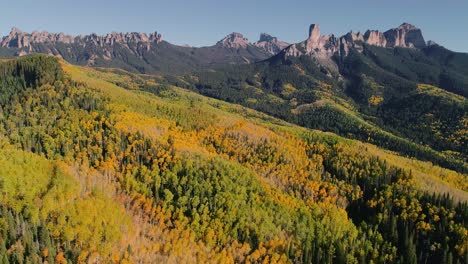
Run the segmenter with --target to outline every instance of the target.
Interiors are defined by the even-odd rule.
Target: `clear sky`
[[[7,35],[13,25],[25,31],[43,30],[73,34],[87,34],[93,32],[102,34],[113,31],[160,32],[165,40],[177,44],[189,44],[195,46],[204,46],[211,45],[228,34],[235,31],[243,34],[252,41],[256,41],[262,31],[289,42],[297,42],[306,39],[309,23],[320,23],[322,34],[332,33],[341,35],[351,30],[356,32],[371,29],[386,30],[397,26],[406,21],[421,28],[426,40],[432,40],[452,50],[468,52],[468,0],[334,0],[330,1],[300,0],[174,0],[167,1],[151,0],[9,0],[0,0],[0,34]]]

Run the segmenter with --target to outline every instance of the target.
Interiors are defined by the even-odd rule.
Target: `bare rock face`
[[[363,34],[350,32],[338,38],[332,34],[328,35],[321,35],[319,24],[312,24],[309,28],[309,33],[308,37],[305,41],[288,46],[281,54],[286,57],[296,57],[304,55],[313,57],[317,62],[331,70],[337,69],[337,65],[333,58],[342,58],[348,55],[351,50],[362,52],[364,43],[375,46],[391,48],[397,47],[416,48],[423,48],[427,46],[422,35],[421,30],[410,24],[404,23],[400,27],[389,30],[384,33],[374,30],[368,30]]]
[[[351,31],[343,36],[348,42],[360,41],[364,41],[364,36],[361,32],[355,33]]]
[[[149,35],[149,36],[145,33],[130,32],[130,33],[113,32],[107,34],[103,36],[100,36],[94,33],[89,35],[81,36],[77,37],[76,41],[81,43],[88,44],[93,44],[101,47],[108,46],[112,46],[118,43],[123,45],[136,44],[143,44],[149,46],[153,43],[157,44],[162,41],[162,36],[156,32]]]
[[[290,45],[289,43],[282,41],[278,40],[277,38],[265,33],[262,33],[258,42],[254,43],[254,47],[255,46],[263,50],[272,55],[274,55],[278,53],[285,48]]]
[[[63,33],[54,34],[43,31],[41,32],[35,31],[30,34],[22,31],[17,28],[13,27],[10,32],[8,36],[7,36],[0,42],[0,46],[5,47],[12,47],[20,49],[25,48],[31,50],[33,44],[42,43],[55,43],[57,42],[69,44],[74,42],[75,38],[69,35],[66,35]]]
[[[321,33],[320,32],[320,26],[317,24],[311,24],[309,28],[309,36],[307,40],[305,41],[307,42],[306,45],[308,51],[310,51],[314,49],[319,48],[320,42]]]
[[[334,54],[340,51],[340,39],[337,39],[333,34],[327,35],[321,35],[320,30],[320,26],[317,24],[312,24],[309,28],[309,34],[308,38],[304,41],[296,44],[291,45],[284,50],[284,54],[286,57],[290,56],[295,57],[305,55],[313,57],[321,64],[337,72],[337,65],[333,62],[332,57]]]
[[[150,34],[149,36],[145,33],[124,33],[114,32],[101,36],[94,34],[75,36],[67,35],[63,33],[51,33],[44,31],[41,32],[35,31],[31,33],[26,33],[13,27],[9,35],[0,40],[0,46],[2,47],[18,49],[15,56],[22,56],[33,53],[45,53],[55,56],[72,58],[83,57],[87,58],[87,65],[94,65],[96,59],[113,60],[117,44],[127,49],[133,54],[138,57],[142,56],[143,51],[149,51],[152,45],[156,45],[162,41],[162,36],[156,32]],[[75,54],[77,46],[81,50],[88,48],[83,54]],[[64,44],[67,47],[63,48]],[[56,45],[59,43],[63,45]]]
[[[356,33],[350,32],[339,38],[340,50],[340,55],[344,56],[348,55],[351,48],[354,48],[361,52],[362,49],[361,42],[364,42],[364,36],[361,32]]]
[[[421,30],[413,25],[406,23],[404,23],[397,28],[388,30],[384,34],[387,41],[387,47],[397,47],[418,48],[422,48],[426,47],[426,43],[422,34]]]
[[[433,43],[426,44],[421,30],[410,24],[404,23],[398,27],[389,30],[384,33],[374,30],[369,30],[364,34],[350,32],[340,37],[336,37],[332,34],[322,36],[319,24],[310,24],[308,35],[304,41],[291,45],[267,34],[261,34],[259,41],[251,44],[242,34],[234,32],[228,35],[213,46],[198,48],[188,48],[176,47],[187,58],[197,57],[200,63],[209,64],[213,62],[243,63],[264,60],[275,54],[283,59],[288,57],[311,56],[316,62],[332,71],[338,71],[337,60],[342,60],[352,52],[362,52],[365,48],[365,44],[388,48],[400,47],[409,48],[423,48]],[[133,32],[128,33],[114,32],[104,35],[91,34],[87,35],[73,36],[60,33],[39,32],[25,33],[17,28],[13,28],[7,36],[0,38],[0,47],[12,48],[17,56],[35,53],[44,53],[62,57],[67,60],[77,63],[93,65],[103,65],[103,61],[120,60],[126,64],[129,56],[138,59],[145,59],[149,58],[157,64],[154,55],[156,51],[155,47],[162,41],[162,36],[156,32],[150,34]],[[171,43],[167,43],[157,46],[173,52]],[[142,67],[129,65],[139,71],[145,71],[147,66]]]
[[[375,30],[367,30],[364,35],[364,38],[365,42],[371,45],[383,47],[386,47],[387,43],[387,41],[383,33]]]
[[[333,34],[329,35],[321,35],[320,30],[320,26],[317,24],[312,24],[309,28],[309,34],[308,38],[304,41],[293,45],[295,48],[288,47],[293,53],[297,53],[301,55],[310,55],[317,54],[315,55],[321,54],[328,53],[336,51],[339,45],[338,41]],[[289,51],[285,52],[288,53]]]
[[[220,46],[220,47],[236,49],[243,48],[247,48],[250,44],[247,38],[245,38],[242,34],[235,32],[232,33],[228,35],[217,43],[216,46]]]
[[[23,47],[23,43],[22,39],[21,39],[24,34],[22,31],[15,27],[13,27],[10,32],[9,35],[3,38],[0,44],[1,47],[15,47],[19,48]]]
[[[162,36],[156,32],[150,34],[148,37],[146,33],[118,33],[116,32],[110,33],[104,36],[99,36],[93,33],[93,34],[82,36],[73,36],[62,33],[51,33],[44,31],[41,32],[35,31],[31,33],[25,33],[17,28],[13,27],[8,36],[2,39],[0,43],[0,47],[10,47],[32,51],[34,50],[35,44],[39,44],[50,43],[48,44],[62,43],[67,44],[78,43],[84,46],[92,44],[103,47],[103,46],[108,45],[112,46],[116,43],[126,44],[133,43],[144,43],[148,44],[155,43],[160,43],[162,40]]]

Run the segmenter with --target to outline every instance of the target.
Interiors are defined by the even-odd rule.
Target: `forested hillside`
[[[182,81],[152,76],[74,66],[49,56],[36,55],[0,62],[0,263],[167,263],[466,263],[468,259],[468,188],[466,169],[466,138],[445,146],[446,137],[457,134],[457,129],[435,128],[441,138],[422,139],[431,147],[423,146],[376,128],[375,143],[382,144],[377,133],[398,142],[406,142],[401,152],[414,151],[414,155],[445,166],[441,167],[355,140],[347,139],[332,133],[303,128],[254,110],[203,96],[168,84]],[[313,80],[304,75],[300,81],[317,83],[317,92],[297,89],[298,84],[271,85],[272,94],[257,90],[254,79],[240,83],[238,87],[258,96],[241,102],[268,113],[272,101],[275,107],[290,103],[276,94],[287,97],[295,93],[304,93],[303,98],[326,95],[323,105],[352,117],[358,128],[366,128],[369,121],[335,105],[335,101],[348,102],[328,90],[334,88],[319,78],[328,76],[324,69],[312,68],[301,71],[324,71]],[[454,96],[431,86],[414,86],[407,100],[424,96],[442,101],[462,113],[467,101]],[[237,103],[239,91],[224,99]],[[271,113],[283,118],[291,113],[288,108],[284,113]],[[442,110],[433,114],[442,120],[445,116]],[[413,111],[388,107],[386,111]],[[409,135],[415,128],[404,127]],[[460,122],[456,117],[445,122]],[[385,120],[389,125],[396,120]]]
[[[305,127],[333,132],[345,137],[375,144],[383,148],[398,152],[404,155],[431,162],[464,173],[468,173],[467,154],[468,101],[466,97],[466,76],[464,64],[468,63],[466,54],[451,52],[439,46],[431,46],[421,50],[404,48],[384,48],[363,44],[363,51],[352,50],[345,58],[333,57],[337,66],[336,70],[323,66],[310,56],[289,57],[279,54],[264,62],[250,65],[239,65],[220,67],[214,70],[204,70],[187,75],[180,80],[170,79],[171,82],[208,96],[243,105]]]

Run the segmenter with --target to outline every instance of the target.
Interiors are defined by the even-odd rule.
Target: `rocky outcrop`
[[[44,31],[41,32],[35,31],[31,33],[26,33],[14,27],[10,31],[9,35],[3,38],[0,43],[0,47],[5,47],[23,49],[33,51],[35,44],[42,44],[46,43],[51,44],[60,43],[67,44],[78,43],[84,45],[88,45],[91,43],[98,46],[110,45],[111,46],[117,43],[123,44],[134,43],[146,43],[144,44],[159,43],[162,41],[162,36],[156,32],[150,34],[149,36],[145,33],[121,33],[115,32],[102,36],[95,34],[80,36],[73,36],[62,33],[51,33]]]
[[[404,23],[397,28],[391,29],[385,32],[384,34],[387,41],[387,47],[397,47],[418,48],[423,48],[427,45],[422,34],[421,30],[413,25],[406,23]]]
[[[363,43],[376,46],[390,48],[398,47],[413,48],[421,48],[426,47],[426,43],[423,38],[421,30],[410,24],[404,22],[400,27],[389,30],[384,33],[374,30],[368,30],[363,34],[350,32],[338,38],[332,34],[328,35],[321,35],[319,24],[312,24],[309,28],[309,34],[307,39],[302,42],[288,46],[281,54],[287,57],[295,57],[303,55],[307,55],[315,58],[317,62],[331,69],[336,69],[336,65],[332,57],[341,58],[348,55],[351,49],[361,52],[363,49]]]
[[[128,33],[113,32],[105,35],[91,34],[87,35],[73,36],[60,33],[38,32],[26,33],[16,28],[12,28],[11,32],[6,36],[0,39],[0,48],[9,49],[4,52],[8,56],[20,56],[35,53],[44,53],[62,57],[66,61],[82,65],[109,66],[121,65],[125,68],[142,72],[172,71],[175,65],[183,71],[205,65],[250,63],[265,60],[274,55],[282,61],[288,57],[295,57],[305,55],[313,57],[316,62],[328,68],[337,70],[336,59],[342,59],[353,51],[362,52],[365,44],[389,48],[399,47],[412,48],[422,48],[426,46],[421,30],[412,25],[405,23],[384,33],[374,30],[369,30],[364,34],[350,32],[340,37],[336,37],[332,34],[322,35],[318,24],[310,25],[307,38],[301,42],[291,45],[267,34],[261,34],[259,41],[251,43],[242,34],[233,32],[212,46],[198,48],[178,46],[162,41],[162,36],[156,32],[149,34],[132,32]]]
[[[23,38],[24,33],[22,31],[15,27],[14,26],[11,30],[9,35],[3,38],[0,44],[1,47],[12,47],[21,48],[24,46],[29,44],[27,39],[25,44],[25,41]]]
[[[143,50],[149,51],[153,45],[159,44],[162,40],[162,35],[155,32],[148,35],[145,33],[124,33],[114,32],[101,36],[93,33],[88,35],[73,36],[62,33],[51,33],[44,31],[35,31],[31,33],[24,32],[14,27],[9,34],[0,40],[0,47],[17,49],[15,56],[22,56],[33,53],[44,53],[65,58],[69,60],[79,60],[86,59],[86,65],[95,65],[96,60],[101,59],[109,61],[113,59],[116,52],[121,49],[116,46],[125,47],[130,53],[141,58]]]
[[[375,30],[367,30],[364,35],[364,40],[367,44],[372,45],[383,47],[386,47],[387,43],[387,41],[383,33]]]
[[[422,34],[421,30],[417,28],[413,25],[406,23],[404,23],[397,28],[391,29],[383,33],[379,31],[373,30],[368,30],[364,35],[364,39],[367,44],[372,45],[383,47],[392,48],[396,47],[415,48],[422,48],[426,47],[426,43]]]
[[[216,46],[220,47],[233,49],[246,48],[250,45],[250,43],[247,38],[245,38],[242,34],[235,32],[233,32],[225,37],[221,40],[217,42]]]
[[[128,33],[113,32],[104,35],[92,34],[76,36],[72,36],[61,33],[38,32],[26,33],[14,27],[8,35],[0,39],[0,54],[5,57],[20,56],[36,53],[48,54],[59,57],[73,64],[103,67],[120,67],[126,70],[144,73],[155,73],[164,72],[174,74],[190,72],[201,67],[218,65],[251,63],[264,60],[272,56],[271,54],[251,43],[239,33],[232,33],[215,45],[201,48],[175,45],[163,40],[161,35],[156,32],[149,34],[132,32]]]
[[[340,47],[339,54],[343,56],[345,56],[350,53],[349,52],[351,48],[354,48],[361,52],[362,48],[361,43],[364,42],[364,35],[359,32],[357,33],[350,32],[344,35],[345,36],[340,37],[339,42]]]
[[[278,53],[285,48],[290,45],[289,43],[282,41],[278,40],[277,38],[265,33],[262,33],[258,42],[255,42],[253,45],[263,50],[272,55],[274,55]]]
[[[337,39],[333,34],[327,35],[321,35],[320,28],[319,24],[312,24],[309,28],[309,34],[308,38],[304,41],[299,43],[288,46],[282,53],[285,57],[291,56],[295,57],[303,55],[307,55],[315,58],[317,62],[323,65],[336,70],[336,64],[333,62],[332,57],[335,54],[340,51],[340,39]]]
[[[346,41],[351,42],[360,41],[364,41],[364,35],[359,32],[357,33],[355,33],[351,31],[343,36],[346,40]]]
[[[309,28],[309,36],[307,40],[306,41],[305,45],[308,52],[311,52],[312,50],[320,48],[320,42],[321,38],[320,27],[318,24],[311,24]]]
[[[244,49],[255,49],[268,55],[274,55],[276,54],[288,46],[289,44],[283,41],[278,40],[277,38],[265,33],[261,33],[259,41],[252,43],[246,38],[242,34],[234,32],[225,37],[221,40],[216,43],[215,47],[235,50]]]

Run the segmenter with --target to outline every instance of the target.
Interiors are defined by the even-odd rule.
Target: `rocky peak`
[[[309,28],[309,36],[307,40],[308,44],[308,46],[314,47],[318,46],[320,39],[320,28],[319,24],[311,24]]]
[[[418,29],[418,28],[411,24],[404,22],[406,23],[401,24],[398,28],[398,29],[407,30],[405,31],[414,30]]]
[[[24,40],[26,40],[30,43],[43,43],[50,42],[54,43],[56,42],[65,43],[69,44],[74,42],[74,37],[70,35],[67,35],[63,33],[50,33],[46,31],[34,31],[30,34],[25,34],[23,37]]]
[[[162,36],[156,32],[150,34],[149,36],[145,33],[138,33],[134,32],[130,33],[124,33],[114,32],[101,36],[94,33],[89,35],[74,37],[76,36],[67,35],[63,33],[50,33],[46,31],[34,31],[31,33],[26,33],[15,27],[13,27],[9,35],[4,38],[0,42],[0,46],[5,47],[12,47],[21,49],[23,48],[27,48],[31,49],[31,45],[42,43],[62,43],[69,44],[77,42],[82,43],[85,45],[91,43],[101,46],[108,44],[108,45],[112,45],[116,43],[122,43],[126,44],[131,43],[158,43],[162,41]]]
[[[12,27],[10,31],[9,36],[15,36],[15,35],[23,33],[23,31],[16,27]]]
[[[235,32],[232,33],[228,35],[217,43],[216,46],[220,46],[226,48],[235,48],[233,49],[245,48],[250,44],[247,38],[245,38],[242,34]]]
[[[330,69],[338,68],[332,58],[335,54],[342,58],[348,55],[351,49],[362,52],[363,48],[362,43],[366,43],[370,45],[393,48],[394,47],[421,48],[427,46],[420,29],[408,23],[404,23],[397,28],[389,30],[384,33],[376,30],[368,30],[363,34],[350,32],[338,38],[333,35],[321,35],[319,24],[310,24],[308,37],[305,41],[288,46],[282,54],[287,57],[289,56],[294,57],[305,55],[313,57],[322,65],[326,66]]]
[[[21,38],[22,34],[23,35],[25,34],[19,29],[15,27],[12,27],[8,36],[7,36],[2,39],[1,40],[0,46],[3,47],[14,47],[21,48],[23,45]]]
[[[375,30],[367,30],[364,35],[364,38],[365,42],[371,45],[379,46],[382,47],[386,47],[387,43],[387,41],[383,33],[379,31]]]
[[[391,29],[385,32],[384,34],[387,41],[387,47],[399,47],[418,48],[422,48],[426,46],[426,43],[422,34],[421,30],[413,25],[406,23],[404,23],[397,28]]]
[[[266,33],[262,33],[261,32],[260,37],[258,42],[267,42],[276,41],[277,39],[277,38],[270,35]]]
[[[342,38],[336,38],[333,34],[327,35],[321,35],[320,28],[319,24],[311,24],[309,28],[309,33],[308,37],[305,41],[291,45],[286,48],[282,54],[282,56],[291,57],[295,57],[304,55],[309,56],[315,58],[317,62],[324,66],[336,71],[337,69],[336,63],[332,59],[333,55],[340,52]]]
[[[348,42],[360,41],[364,41],[364,36],[361,32],[355,33],[351,31],[344,35],[343,38]]]
[[[337,43],[339,46],[339,51],[340,55],[344,56],[348,55],[351,48],[355,48],[359,50],[362,50],[361,42],[364,42],[364,36],[361,32],[355,33],[351,31],[344,35],[344,36],[340,37]]]
[[[278,53],[289,45],[289,43],[282,41],[278,40],[277,38],[265,33],[262,33],[258,42],[254,43],[255,46],[262,49],[268,53],[274,55]]]
[[[309,35],[303,46],[306,50],[307,53],[324,53],[334,52],[338,45],[337,41],[338,41],[336,37],[332,34],[328,35],[321,35],[320,28],[319,24],[311,24],[309,28]]]
[[[113,45],[116,43],[124,44],[137,43],[149,44],[152,43],[158,43],[162,41],[162,36],[156,32],[150,34],[149,36],[145,33],[131,32],[127,33],[117,32],[113,32],[105,35],[104,36],[100,36],[94,33],[84,36],[80,36],[79,39],[88,42],[93,42],[101,46],[105,44],[109,45]]]

